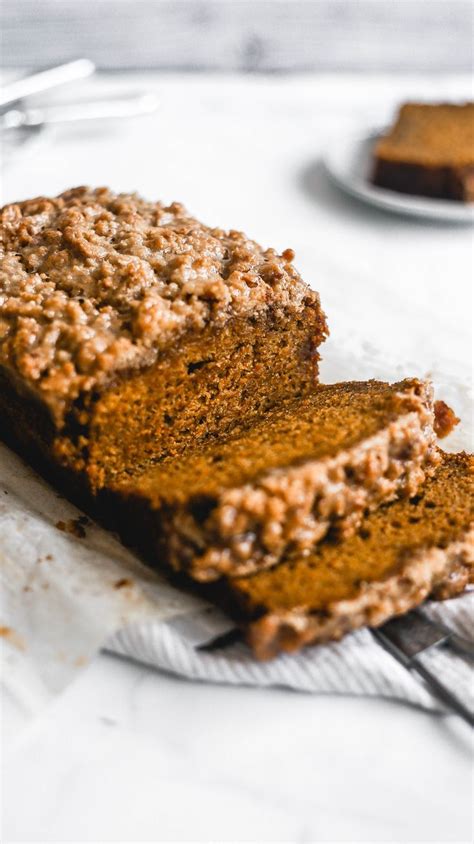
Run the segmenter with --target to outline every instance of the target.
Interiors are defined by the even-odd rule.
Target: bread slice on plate
[[[422,195],[434,198],[470,202],[474,201],[474,103],[448,104],[406,103],[401,108],[395,123],[384,137],[376,143],[373,183],[381,187],[407,194]]]
[[[268,659],[282,652],[296,651],[307,644],[339,639],[349,632],[366,625],[375,626],[418,605],[428,596],[451,597],[461,592],[472,578],[474,567],[474,457],[463,453],[454,455],[441,453],[441,463],[435,474],[414,497],[383,506],[368,516],[357,534],[341,542],[323,541],[305,555],[292,555],[270,570],[247,577],[221,580],[213,597],[231,612],[245,631],[248,642],[258,659]]]
[[[356,529],[365,512],[395,498],[413,495],[434,470],[439,458],[435,443],[434,416],[431,385],[411,379],[391,385],[379,381],[353,382],[317,387],[310,395],[283,403],[262,416],[258,421],[230,435],[184,452],[181,456],[166,460],[114,489],[111,509],[124,512],[118,526],[133,545],[138,541],[151,561],[164,563],[203,582],[225,575],[243,575],[274,565],[288,552],[302,553],[310,549],[332,529],[339,535],[348,535]]]

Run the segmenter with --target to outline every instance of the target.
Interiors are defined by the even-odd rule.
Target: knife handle
[[[25,77],[3,86],[0,92],[0,103],[1,107],[27,97],[66,83],[85,78],[95,72],[95,65],[89,59],[78,59]]]

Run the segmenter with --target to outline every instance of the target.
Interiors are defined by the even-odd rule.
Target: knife
[[[446,644],[458,651],[472,660],[474,656],[474,649],[469,642],[449,631],[441,625],[430,620],[417,611],[411,611],[405,615],[388,621],[378,629],[373,629],[372,633],[379,643],[387,650],[403,665],[409,670],[414,670],[423,678],[439,699],[474,727],[474,712],[460,700],[444,682],[425,666],[420,657],[424,653],[435,647]]]

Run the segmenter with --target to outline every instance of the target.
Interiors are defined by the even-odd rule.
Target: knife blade
[[[432,648],[447,644],[451,645],[472,658],[472,654],[469,643],[456,636],[442,626],[428,619],[417,611],[412,611],[403,616],[392,619],[379,628],[371,630],[374,637],[403,665],[409,670],[413,670],[421,676],[433,691],[437,697],[472,726],[474,726],[474,714],[468,706],[438,677],[430,670],[426,666],[420,658],[425,653]]]

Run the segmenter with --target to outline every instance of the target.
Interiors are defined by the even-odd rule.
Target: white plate
[[[457,223],[474,223],[474,206],[460,202],[406,195],[372,185],[369,180],[373,162],[373,147],[380,133],[373,132],[363,137],[353,137],[332,145],[324,157],[324,162],[327,172],[337,185],[348,193],[370,204],[399,214]]]

